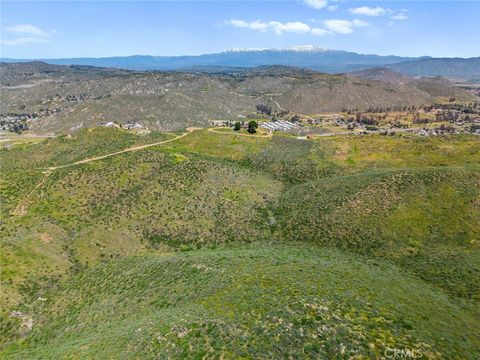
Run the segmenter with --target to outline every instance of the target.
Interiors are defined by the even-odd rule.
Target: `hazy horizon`
[[[62,57],[48,58],[44,57],[40,58],[39,57],[27,58],[13,58],[1,56],[1,58],[13,60],[32,60],[32,61],[45,59],[50,60],[70,58],[74,59],[76,58],[80,59],[95,58],[101,59],[102,58],[127,57],[143,56],[160,57],[193,57],[214,54],[233,52],[265,51],[296,51],[295,47],[309,46],[313,45],[296,45],[282,48],[244,48],[240,49],[236,48],[226,49],[221,51],[208,53],[196,54],[165,55],[147,54],[130,54],[122,55],[100,56],[90,56]],[[427,54],[418,56],[414,56],[391,54],[381,54],[351,51],[347,49],[322,48],[325,50],[330,51],[352,52],[364,55],[377,55],[386,57],[390,56],[419,58],[423,57],[440,58],[475,58],[480,57],[480,55],[465,57],[456,56],[446,57],[448,56],[438,57],[432,56]],[[320,48],[322,46],[314,46]]]

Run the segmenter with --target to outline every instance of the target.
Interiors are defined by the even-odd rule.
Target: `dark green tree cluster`
[[[253,120],[249,122],[248,125],[247,131],[251,134],[257,133],[255,132],[258,130],[256,130],[258,127],[258,123],[255,121]]]

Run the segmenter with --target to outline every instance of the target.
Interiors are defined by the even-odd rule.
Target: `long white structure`
[[[285,131],[296,128],[299,126],[295,124],[288,121],[278,120],[280,121],[272,122],[263,122],[258,125],[262,128],[264,128],[270,131]]]

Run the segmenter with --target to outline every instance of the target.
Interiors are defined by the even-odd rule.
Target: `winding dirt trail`
[[[184,137],[195,131],[204,129],[205,128],[189,127],[186,132],[167,140],[149,144],[134,146],[129,148],[104,155],[89,158],[68,164],[48,167],[42,169],[44,175],[42,178],[32,189],[17,205],[10,213],[16,216],[21,216],[25,215],[31,202],[33,193],[44,184],[47,179],[55,170],[74,166],[89,163],[125,153],[144,149],[175,141]],[[247,134],[234,132],[235,133],[221,131],[216,128],[207,128],[207,131],[219,134],[227,135],[244,136],[256,138],[271,138],[274,134],[271,132],[260,135]],[[341,135],[345,133],[339,132],[341,133],[329,133],[317,135],[318,136],[330,136]]]
[[[129,152],[140,150],[159,145],[175,141],[186,136],[190,133],[199,129],[197,128],[186,128],[187,132],[183,133],[182,134],[170,139],[154,143],[136,146],[115,152],[108,154],[94,157],[85,159],[72,163],[64,165],[49,167],[48,166],[47,171],[53,171],[59,169],[73,166],[88,163],[95,161],[101,160],[107,158],[124,153]]]
[[[26,196],[19,202],[15,208],[10,211],[10,214],[16,216],[22,216],[26,214],[29,206],[31,202],[31,198],[34,192],[44,184],[47,178],[51,175],[52,171],[51,170],[47,170],[43,172],[44,176],[42,178]]]
[[[199,130],[203,130],[205,128],[191,127],[186,128],[186,132],[167,140],[164,140],[159,142],[136,146],[104,155],[89,158],[68,164],[56,166],[49,167],[45,168],[46,172],[49,172],[49,174],[53,171],[59,169],[92,162],[100,160],[128,152],[136,151],[171,142],[175,141],[182,138],[195,131]],[[239,133],[230,133],[219,131],[214,128],[207,128],[208,131],[220,134],[235,135],[253,137],[268,138],[273,136],[272,132],[262,135],[254,135]]]
[[[140,150],[159,145],[175,141],[186,136],[192,132],[202,128],[188,127],[186,132],[173,138],[154,143],[136,146],[125,149],[108,154],[85,159],[72,163],[63,165],[44,168],[43,171],[44,176],[42,178],[25,197],[17,205],[10,213],[16,216],[22,216],[26,214],[31,201],[32,196],[34,192],[44,184],[46,180],[55,170],[74,166],[88,163],[100,160],[124,153]]]

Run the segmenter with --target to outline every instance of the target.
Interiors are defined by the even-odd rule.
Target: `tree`
[[[361,118],[361,115],[363,115],[359,112],[356,113],[356,119],[355,117],[356,122],[360,122]]]
[[[241,129],[241,125],[240,122],[236,121],[238,122],[235,122],[234,126],[233,130],[234,128],[234,131],[238,131]]]
[[[257,133],[256,132],[257,127],[258,129],[258,123],[255,121],[253,120],[248,123],[248,127],[247,131],[251,134]]]
[[[268,115],[271,115],[272,111],[271,107],[268,106],[264,104],[257,104],[256,107],[257,111]]]
[[[22,128],[19,124],[15,123],[12,128],[13,132],[18,133],[16,134],[21,134],[22,132]]]
[[[298,123],[300,120],[300,116],[298,114],[294,115],[293,117],[291,117],[290,121],[293,123]]]

